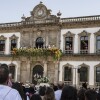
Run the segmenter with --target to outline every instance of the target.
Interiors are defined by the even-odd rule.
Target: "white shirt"
[[[17,90],[11,88],[11,87],[4,85],[0,85],[0,100],[22,100],[20,95]]]
[[[58,90],[56,91],[55,92],[55,98],[56,100],[60,100],[61,96],[62,90]]]

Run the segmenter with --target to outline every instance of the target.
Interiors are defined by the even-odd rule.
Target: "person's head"
[[[16,89],[19,93],[22,98],[24,98],[24,93],[23,88],[21,84],[22,83],[15,82],[14,84],[13,82],[12,88]]]
[[[82,87],[86,89],[87,89],[87,83],[86,82],[82,84]]]
[[[76,88],[75,88],[71,86],[66,86],[68,85],[64,86],[63,90],[62,88],[61,100],[77,100],[77,92]]]
[[[39,92],[40,96],[44,96],[45,95],[46,87],[45,86],[41,86],[39,90]]]
[[[7,84],[9,77],[9,73],[8,66],[5,64],[1,64],[0,67],[0,84]]]
[[[58,89],[62,89],[64,85],[64,83],[63,82],[59,82],[58,85]]]
[[[31,98],[29,99],[32,100],[42,100],[42,99],[39,94],[33,94]]]
[[[55,97],[53,88],[49,87],[47,87],[46,90],[44,97],[44,100],[55,100]]]
[[[97,100],[97,94],[94,90],[90,89],[88,90],[86,90],[85,95],[85,100]]]

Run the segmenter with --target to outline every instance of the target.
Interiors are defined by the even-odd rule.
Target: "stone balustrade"
[[[46,24],[59,23],[59,22],[62,23],[77,22],[81,22],[88,21],[96,21],[100,20],[100,15],[96,15],[98,16],[90,16],[78,17],[74,17],[70,18],[72,17],[68,18],[54,19],[38,20],[30,21],[13,22],[14,23],[2,23],[0,24],[0,28],[6,28],[15,27],[19,27],[25,25],[29,25],[42,24]]]
[[[100,15],[96,15],[98,16],[90,16],[78,17],[74,17],[70,18],[72,17],[68,18],[64,18],[60,19],[61,24],[62,23],[71,22],[76,22],[89,21],[95,21],[100,20]]]

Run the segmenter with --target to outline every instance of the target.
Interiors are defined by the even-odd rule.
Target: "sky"
[[[0,23],[18,22],[22,21],[21,20],[21,18],[23,14],[27,17],[31,16],[30,15],[30,11],[32,11],[34,7],[40,3],[40,1],[44,2],[43,3],[47,8],[52,10],[51,14],[56,15],[58,13],[59,9],[62,14],[61,18],[74,17],[85,16],[100,15],[100,0],[4,0],[0,0]]]

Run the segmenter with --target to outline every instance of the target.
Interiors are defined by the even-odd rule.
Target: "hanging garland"
[[[33,57],[43,57],[47,59],[48,55],[49,56],[53,57],[54,60],[59,60],[62,54],[61,50],[57,48],[18,48],[20,49],[14,48],[12,53],[13,57],[13,58],[18,57],[23,57],[21,56],[26,57],[30,57],[28,58]]]

